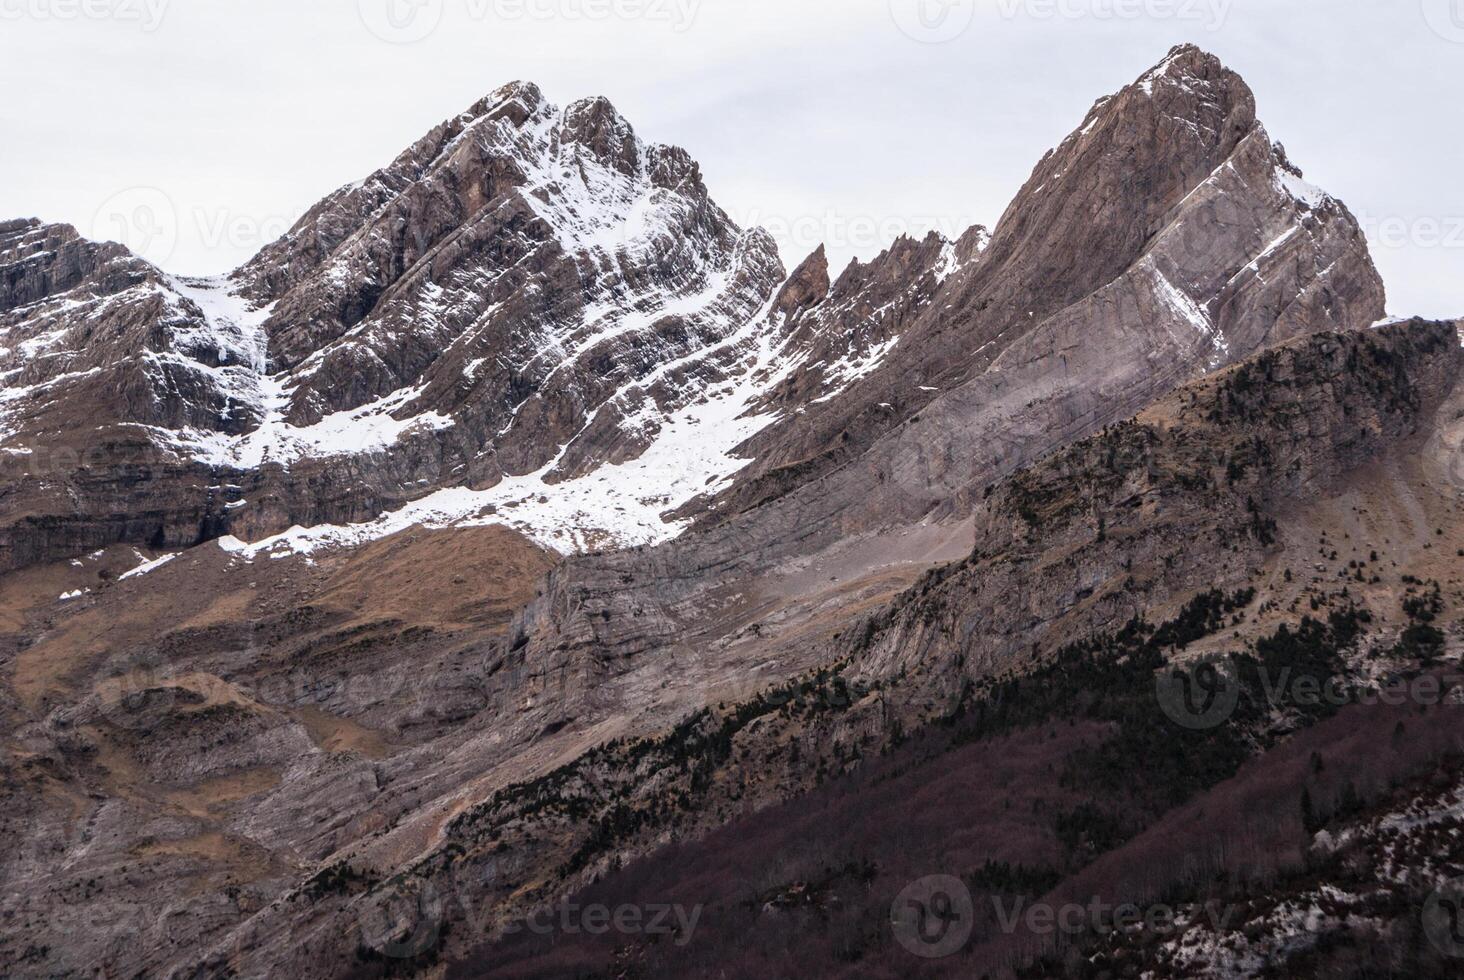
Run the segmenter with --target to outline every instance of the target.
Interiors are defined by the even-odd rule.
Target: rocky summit
[[[1387,318],[1384,286],[1349,208],[1308,181],[1260,121],[1251,88],[1210,54],[1182,45],[1122,90],[1098,100],[990,227],[899,241],[839,272],[821,247],[788,272],[769,233],[731,221],[685,149],[646,142],[604,98],[553,106],[531,82],[509,83],[429,132],[382,169],[329,195],[242,267],[211,279],[172,275],[119,246],[30,218],[0,224],[0,976],[28,977],[1268,977],[1450,977],[1458,967],[1464,755],[1464,351],[1459,323]],[[1080,926],[1043,925],[1076,907]]]

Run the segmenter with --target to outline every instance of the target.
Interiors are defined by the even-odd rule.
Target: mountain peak
[[[1207,82],[1222,79],[1232,82],[1240,81],[1240,76],[1231,70],[1215,55],[1191,43],[1186,43],[1172,47],[1166,56],[1138,78],[1135,84],[1149,91],[1153,85],[1167,82],[1183,86],[1195,81]]]
[[[1161,227],[1169,210],[1220,166],[1258,126],[1253,93],[1243,79],[1213,56],[1192,45],[1181,45],[1130,85],[1095,102],[1082,124],[1039,162],[1028,182],[993,231],[992,252],[998,256],[1038,240],[1070,247],[1074,241],[1087,241],[1095,251],[1122,239],[1127,247],[1107,250],[1114,257],[1132,253]],[[1116,264],[1096,271],[1103,281],[1121,271]],[[1069,261],[1061,258],[1053,269],[1067,268]],[[1137,207],[1120,206],[1124,200]]]
[[[773,312],[783,314],[791,320],[804,310],[817,305],[827,298],[831,286],[826,248],[822,244],[803,261],[788,279],[774,303]]]
[[[1205,71],[1224,70],[1224,65],[1218,57],[1193,43],[1187,42],[1173,46],[1162,60],[1149,73],[1158,76],[1165,75],[1172,71],[1182,74],[1186,72],[1202,73]]]
[[[600,160],[626,174],[635,173],[641,146],[632,126],[604,96],[597,96],[574,101],[563,112],[561,138],[587,148]]]
[[[1206,109],[1217,106],[1231,117],[1241,119],[1246,127],[1255,122],[1255,101],[1253,92],[1241,76],[1224,65],[1219,58],[1191,44],[1174,47],[1166,57],[1141,76],[1115,100],[1109,100],[1116,109],[1125,94],[1137,97],[1128,100],[1132,108],[1146,107],[1167,115],[1193,119],[1204,114]]]
[[[463,119],[465,123],[484,118],[493,119],[508,118],[517,126],[521,126],[548,103],[540,87],[534,83],[522,80],[510,82],[501,86],[475,104],[468,110]]]
[[[515,80],[504,84],[488,95],[486,100],[495,103],[501,103],[513,100],[522,101],[529,104],[538,103],[544,101],[544,94],[538,85],[531,81],[523,80]]]
[[[1175,123],[1208,142],[1232,140],[1236,142],[1256,125],[1255,95],[1241,76],[1226,67],[1218,58],[1190,43],[1172,48],[1167,56],[1120,91],[1096,100],[1081,125],[1058,148],[1057,155],[1072,144],[1108,146],[1130,140],[1132,132],[1174,129]]]

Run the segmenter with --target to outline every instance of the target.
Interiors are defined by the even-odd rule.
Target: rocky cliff
[[[1340,203],[1303,183],[1254,118],[1254,99],[1242,82],[1208,55],[1183,47],[1125,91],[1096,105],[1082,128],[1045,159],[982,250],[970,235],[962,268],[943,282],[922,315],[899,335],[882,366],[851,386],[767,429],[743,450],[757,454],[730,489],[707,505],[706,530],[652,550],[570,560],[557,571],[549,593],[526,613],[530,657],[558,665],[611,650],[639,654],[686,635],[686,624],[737,602],[722,589],[728,574],[754,578],[863,536],[969,517],[968,487],[986,485],[1065,444],[1133,414],[1184,382],[1218,370],[1276,342],[1322,330],[1359,330],[1373,325],[1383,311],[1383,289],[1355,220]],[[758,440],[786,432],[812,432],[820,419],[839,419],[823,453],[768,470],[786,450]],[[843,304],[836,291],[801,318],[836,320]],[[1030,265],[1070,240],[1088,244],[1044,259],[1052,267],[1039,276]],[[908,242],[873,265],[895,277]],[[874,288],[858,268],[842,285],[855,293]],[[1069,283],[1039,303],[1037,283]],[[916,293],[935,288],[935,276],[916,274]],[[594,624],[603,611],[618,625]],[[1181,109],[1201,117],[1187,126]]]
[[[542,974],[693,975],[908,971],[887,924],[900,879],[948,866],[973,888],[1077,888],[1110,865],[1164,895],[1195,881],[1151,874],[1151,845],[1203,809],[1297,783],[1290,755],[1311,739],[1383,745],[1397,718],[1326,718],[1253,700],[1217,735],[1175,734],[1151,701],[1161,671],[1225,653],[1367,681],[1383,670],[1415,671],[1457,654],[1464,405],[1458,325],[1406,322],[1380,328],[1384,290],[1347,207],[1309,184],[1260,124],[1251,90],[1210,55],[1182,46],[1124,90],[1097,102],[992,228],[898,242],[840,273],[818,249],[787,275],[767,234],[731,223],[684,150],[645,143],[604,99],[554,107],[529,83],[511,83],[433,130],[384,169],[329,196],[239,271],[209,281],[175,278],[125,251],[34,220],[0,224],[0,841],[0,962],[19,975],[285,976]],[[718,912],[698,945],[596,949],[560,935],[551,949],[500,942],[519,916],[601,888],[632,897],[645,882]],[[986,936],[935,975],[1052,969],[1037,938]],[[1371,805],[1406,806],[1405,782],[1446,757],[1453,730],[1441,723],[1390,763]],[[1258,847],[1290,875],[1288,824]],[[1175,963],[1185,948],[1118,950],[1102,954]]]

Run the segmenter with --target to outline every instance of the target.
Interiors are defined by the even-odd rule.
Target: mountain
[[[1200,970],[1195,950],[1233,950],[1237,976],[1269,968],[1316,976],[1380,942],[1417,976],[1446,975],[1405,912],[1455,854],[1429,827],[1450,819],[1458,730],[1452,714],[1275,700],[1274,673],[1343,679],[1350,691],[1437,671],[1460,655],[1464,393],[1458,324],[1382,320],[1386,295],[1356,220],[1342,203],[1309,184],[1259,122],[1251,89],[1209,54],[1185,45],[1093,110],[1039,165],[995,226],[898,242],[835,275],[820,248],[787,273],[768,234],[730,221],[684,150],[645,143],[602,98],[555,108],[533,84],[513,82],[436,128],[382,170],[329,196],[239,270],[211,280],[174,277],[116,246],[33,220],[0,224],[0,795],[0,963],[17,976],[622,976],[829,975],[1078,976],[1092,969]],[[938,869],[984,899],[1243,904],[1241,931],[1049,937],[982,919],[956,956],[914,962],[889,911],[903,887]],[[672,941],[522,929],[524,918],[566,902],[679,903],[707,915]],[[1243,680],[1233,715],[1197,732],[1160,710],[1163,677],[1224,654]],[[1419,811],[1408,879],[1380,891],[1361,887],[1397,814]],[[1292,942],[1299,915],[1319,942]]]
[[[922,558],[970,520],[970,488],[984,486],[1067,443],[1132,415],[1175,387],[1247,357],[1269,344],[1319,331],[1366,329],[1383,315],[1384,292],[1356,222],[1341,203],[1305,186],[1254,118],[1253,96],[1239,79],[1196,49],[1179,49],[1133,85],[1096,105],[1081,129],[1045,158],[984,246],[980,231],[967,237],[964,264],[925,303],[877,368],[827,401],[816,398],[739,449],[754,460],[721,495],[707,502],[699,534],[682,537],[648,553],[624,552],[567,561],[555,574],[547,597],[527,610],[530,656],[562,661],[700,644],[703,627],[714,636],[733,635],[767,616],[767,609],[724,587],[729,574],[779,585],[770,602],[802,601],[811,560],[831,569],[811,587],[826,592],[902,559]],[[816,334],[867,293],[880,296],[880,274],[855,267],[823,302],[797,317]],[[916,305],[935,282],[920,266],[901,271],[911,246],[903,242],[871,265],[888,277],[914,282]],[[1187,127],[1174,115],[1183,109],[1202,121]],[[1079,252],[1062,252],[1061,242],[1091,242]],[[775,467],[792,447],[798,461]],[[610,624],[585,625],[607,611]]]
[[[65,448],[102,465],[22,469],[33,481],[5,518],[11,565],[78,554],[117,542],[181,548],[232,533],[253,539],[291,528],[368,519],[428,496],[434,489],[502,489],[473,498],[457,517],[517,506],[567,477],[637,461],[605,486],[563,495],[565,509],[610,494],[588,521],[570,521],[575,512],[529,522],[565,549],[600,539],[664,534],[646,496],[676,491],[658,481],[702,415],[736,416],[749,377],[768,368],[774,325],[756,318],[785,275],[769,236],[739,230],[709,198],[695,163],[677,148],[644,144],[604,99],[557,109],[532,85],[514,83],[432,131],[390,166],[322,201],[279,241],[225,280],[179,281],[112,247],[80,243],[72,229],[23,224],[3,256],[6,280],[20,280],[5,305],[15,349],[8,354],[6,446],[9,456],[31,457],[54,419],[51,387],[66,380],[69,402],[109,424],[71,437]],[[711,445],[700,468],[680,475],[699,492],[729,464]],[[78,391],[77,373],[93,368],[98,389],[126,388],[129,396],[111,400]],[[137,465],[165,468],[168,478],[127,479]],[[118,511],[150,517],[118,525],[94,516]]]
[[[901,333],[884,370],[863,379],[842,399],[808,410],[760,433],[744,450],[757,459],[736,490],[723,496],[723,510],[738,511],[780,493],[790,472],[823,474],[858,454],[956,390],[968,392],[987,378],[981,401],[994,402],[1006,376],[1033,364],[1045,371],[1055,353],[1072,377],[1091,370],[1086,387],[1118,382],[1124,353],[1141,351],[1162,369],[1139,381],[1131,402],[1137,406],[1184,374],[1223,366],[1261,346],[1320,329],[1365,327],[1383,315],[1385,293],[1354,219],[1339,202],[1307,184],[1256,118],[1254,97],[1243,81],[1208,54],[1182,47],[1126,89],[1096,103],[1079,129],[1044,157],[987,240],[967,244],[980,260],[965,262]],[[1091,409],[1061,381],[1026,413],[1037,432],[1068,429]],[[908,273],[893,261],[883,275],[903,277]],[[1150,351],[1159,342],[1175,348],[1165,357]],[[1115,354],[1110,364],[1092,363],[1108,348]]]
[[[313,540],[358,540],[422,521],[505,520],[559,551],[666,541],[687,525],[722,522],[871,455],[895,471],[941,463],[901,457],[929,439],[896,437],[928,408],[924,426],[959,424],[938,403],[947,397],[978,400],[1009,442],[1007,466],[1082,430],[1097,384],[1130,391],[1130,409],[1194,372],[1222,366],[1264,344],[1318,329],[1364,327],[1384,315],[1383,290],[1354,219],[1339,203],[1307,185],[1255,119],[1253,96],[1239,78],[1196,49],[1180,49],[1132,86],[1095,106],[1081,129],[1045,158],[992,234],[974,228],[958,242],[905,240],[831,283],[817,253],[788,281],[766,234],[740,231],[713,202],[685,151],[644,144],[604,99],[555,109],[532,84],[510,84],[428,134],[388,167],[322,201],[282,238],[225,280],[186,283],[64,229],[30,225],[4,255],[12,294],[6,448],[24,478],[3,524],[12,564],[77,555],[118,542],[173,549],[228,535],[257,542],[299,525]],[[816,492],[847,527],[854,499],[907,519],[939,504],[966,474],[914,478],[915,499],[888,501],[863,476],[833,475],[835,488]],[[66,398],[106,424],[66,438],[34,467],[38,434],[68,428],[47,394],[60,377],[97,369],[65,384],[106,390]],[[994,409],[1002,391],[1033,382],[1060,349],[1068,376],[1033,407]],[[82,277],[104,257],[129,267],[131,279]],[[1164,370],[1118,378],[1140,352]],[[397,515],[372,529],[343,530],[386,512]],[[99,256],[78,264],[56,241]],[[969,432],[985,444],[994,430],[978,420]],[[69,466],[75,455],[104,465]]]

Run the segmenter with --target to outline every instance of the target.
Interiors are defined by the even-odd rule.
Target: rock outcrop
[[[530,657],[557,664],[614,650],[642,654],[683,633],[681,622],[721,603],[727,575],[751,579],[860,535],[970,516],[967,488],[985,486],[1066,444],[1134,414],[1179,385],[1232,364],[1274,343],[1320,331],[1366,329],[1382,316],[1385,295],[1357,223],[1341,203],[1304,184],[1254,117],[1254,100],[1244,83],[1208,55],[1183,47],[1125,91],[1097,103],[1082,128],[1046,157],[982,250],[973,234],[956,251],[949,278],[917,273],[911,290],[928,296],[914,322],[898,332],[880,367],[827,400],[814,399],[741,447],[756,459],[702,514],[704,530],[647,551],[574,558],[560,568],[546,597],[526,612]],[[886,280],[855,266],[805,318],[838,322],[842,285],[856,294]],[[623,637],[585,628],[581,619],[631,609]],[[904,242],[874,264],[908,270],[901,255],[936,255],[939,243],[931,239],[923,250]]]

